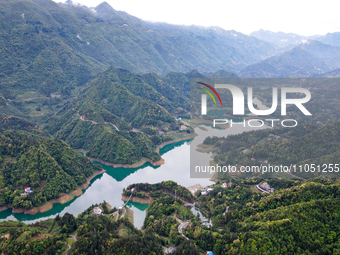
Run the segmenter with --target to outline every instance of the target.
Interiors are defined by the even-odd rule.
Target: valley
[[[34,0],[2,0],[0,4],[0,249],[2,254],[187,254],[339,254],[339,204],[340,106],[340,32],[311,35],[270,31],[263,29],[247,34],[215,26],[179,25],[146,21],[118,9],[106,2],[90,7],[70,1]],[[239,172],[241,168],[269,167],[290,166],[289,172]],[[230,165],[238,171],[231,172],[216,171],[217,167]],[[215,84],[233,85],[241,96],[237,97],[235,92]],[[259,113],[272,107],[274,99],[279,102],[268,115]],[[303,99],[309,93],[310,97],[301,106],[293,100]],[[195,172],[194,165],[215,171]],[[281,124],[295,121],[296,127]],[[302,113],[302,106],[311,114]],[[282,92],[288,87],[294,90]]]

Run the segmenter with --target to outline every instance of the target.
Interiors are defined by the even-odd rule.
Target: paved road
[[[73,235],[69,235],[70,239],[71,237],[76,243],[77,239],[77,234]],[[69,251],[71,247],[72,246],[68,245],[68,248],[65,252],[66,255],[68,251]]]
[[[209,224],[210,222],[210,227],[213,227],[212,220],[210,217]]]
[[[227,212],[228,214],[229,207],[228,205],[226,209],[227,210],[223,213],[223,217]]]
[[[269,194],[271,193],[267,191],[262,189],[262,188],[259,187],[259,185],[256,185],[257,189],[260,191],[264,192],[268,194]]]
[[[187,240],[189,240],[189,238],[184,235],[183,232],[183,228],[186,228],[188,226],[189,222],[190,221],[185,221],[187,222],[182,222],[178,227],[178,232]]]
[[[90,120],[86,120],[85,117],[84,117],[80,115],[79,115],[78,111],[77,114],[80,119],[80,120],[85,121],[89,121],[93,123],[94,124],[99,124],[97,122]]]
[[[73,241],[77,241],[77,234],[73,235],[70,235],[71,238],[75,240]]]
[[[175,219],[181,224],[178,226],[178,232],[187,240],[189,240],[189,238],[184,235],[183,232],[183,228],[186,228],[188,226],[189,222],[189,221],[184,222],[175,216],[174,215]]]
[[[114,124],[110,122],[105,122],[105,124],[108,123],[115,127],[117,131],[119,131],[118,127]]]

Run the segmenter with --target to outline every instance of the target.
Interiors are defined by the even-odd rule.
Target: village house
[[[20,193],[21,196],[24,196],[28,195],[28,194],[33,192],[34,191],[30,189],[32,188],[28,187],[26,189],[25,187],[25,192],[24,193]]]
[[[187,126],[183,125],[182,124],[179,130],[182,131],[186,131],[187,130]]]
[[[201,190],[201,195],[204,196],[208,195],[208,194],[215,189],[211,188],[206,188],[208,187],[204,188],[205,189]]]
[[[225,182],[220,186],[223,188],[227,188],[227,183]]]
[[[98,215],[101,214],[102,210],[98,207],[94,207],[93,212],[94,213]]]
[[[271,188],[269,184],[266,182],[259,184],[259,187],[264,190],[270,193],[274,192],[274,188]]]

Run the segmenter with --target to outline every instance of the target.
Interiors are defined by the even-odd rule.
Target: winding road
[[[182,220],[181,220],[174,215],[175,219],[181,224],[178,226],[178,232],[187,240],[189,240],[189,238],[184,235],[183,232],[183,228],[186,228],[188,226],[189,222],[189,221],[182,222]]]

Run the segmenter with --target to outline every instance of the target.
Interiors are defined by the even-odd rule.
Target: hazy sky
[[[247,34],[260,29],[270,30],[274,32],[280,31],[296,33],[303,35],[325,34],[329,32],[333,32],[340,31],[340,17],[339,13],[340,1],[336,0],[325,0],[321,1],[309,0],[286,0],[282,1],[274,0],[209,0],[207,1],[195,0],[111,0],[106,0],[114,9],[124,11],[143,20],[163,22],[174,24],[212,26],[218,26],[228,30],[232,29]],[[104,0],[76,0],[72,2],[77,2],[90,7],[95,7]],[[57,2],[65,2],[65,0],[54,0]]]

